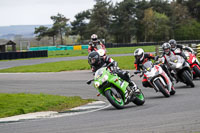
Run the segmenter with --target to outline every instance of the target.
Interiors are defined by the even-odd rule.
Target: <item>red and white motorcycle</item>
[[[174,95],[175,94],[175,90],[171,81],[167,74],[165,72],[159,64],[154,64],[150,61],[148,61],[142,65],[143,69],[142,76],[143,74],[146,78],[147,76],[147,80],[150,84],[155,90],[156,92],[160,92],[166,97],[170,97],[170,95]]]
[[[185,54],[187,58],[187,62],[188,62],[193,73],[193,76],[196,77],[200,77],[200,71],[199,62],[195,55],[196,54],[194,54],[190,52],[185,50],[184,53]]]
[[[100,56],[106,56],[106,52],[107,52],[105,48],[104,48],[100,45],[95,45],[94,48],[94,50],[92,50],[98,52]]]

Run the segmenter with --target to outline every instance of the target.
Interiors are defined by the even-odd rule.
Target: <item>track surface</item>
[[[3,133],[121,133],[125,132],[130,133],[167,133],[188,133],[192,132],[196,133],[200,131],[200,80],[195,80],[196,88],[190,88],[181,83],[175,85],[177,93],[169,98],[165,98],[161,93],[156,93],[152,88],[143,88],[141,84],[141,79],[136,76],[132,78],[140,88],[142,88],[143,92],[146,97],[146,101],[144,105],[139,107],[131,103],[122,110],[117,110],[111,106],[108,108],[98,111],[90,113],[72,116],[57,118],[51,118],[34,120],[30,120],[12,123],[0,123],[0,132]],[[97,92],[93,86],[89,86],[84,83],[93,76],[90,71],[75,71],[73,72],[45,73],[8,74],[0,74],[0,93],[17,93],[21,92],[30,93],[44,93],[68,96],[80,96],[83,98],[93,98],[106,101],[103,97],[96,97]]]

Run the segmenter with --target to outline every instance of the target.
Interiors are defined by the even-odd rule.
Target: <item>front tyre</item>
[[[195,73],[196,76],[199,77],[200,77],[200,71],[199,67],[195,66],[194,65],[193,69]]]
[[[190,87],[194,87],[195,86],[192,80],[192,78],[189,73],[188,71],[184,71],[182,74],[182,76],[185,80],[186,84],[192,86]]]
[[[116,108],[119,109],[123,109],[124,107],[124,102],[122,97],[121,94],[116,91],[115,93],[111,91],[113,90],[110,89],[105,91],[105,96],[110,103]],[[114,94],[117,93],[119,94]]]
[[[157,80],[156,79],[155,84],[162,94],[166,97],[170,97],[170,93],[168,89],[166,89],[160,81],[161,80]]]

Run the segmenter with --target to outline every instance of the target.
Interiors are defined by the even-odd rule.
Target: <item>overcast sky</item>
[[[94,4],[95,4],[94,0],[0,0],[0,26],[19,25],[39,25],[52,24],[52,19],[51,21],[50,16],[55,15],[57,15],[57,13],[61,13],[62,14],[67,18],[69,18],[71,22],[72,21],[74,20],[74,16],[78,13],[88,9],[92,9]],[[121,0],[111,0],[115,3],[117,1],[123,1]]]

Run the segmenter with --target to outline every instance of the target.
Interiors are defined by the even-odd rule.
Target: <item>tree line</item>
[[[195,40],[200,39],[200,0],[124,0],[115,4],[111,1],[105,0],[95,0],[95,4],[92,9],[85,10],[75,15],[75,20],[71,22],[63,15],[59,13],[55,16],[51,16],[54,25],[50,28],[43,26],[41,26],[35,29],[35,33],[38,40],[39,40],[46,36],[51,37],[55,46],[55,39],[59,37],[60,39],[60,44],[64,44],[63,37],[70,35],[78,35],[80,43],[81,41],[90,39],[90,35],[94,33],[98,35],[100,39],[101,38],[106,40],[106,42],[115,43],[147,42],[151,42],[166,41],[172,38],[178,40]]]

